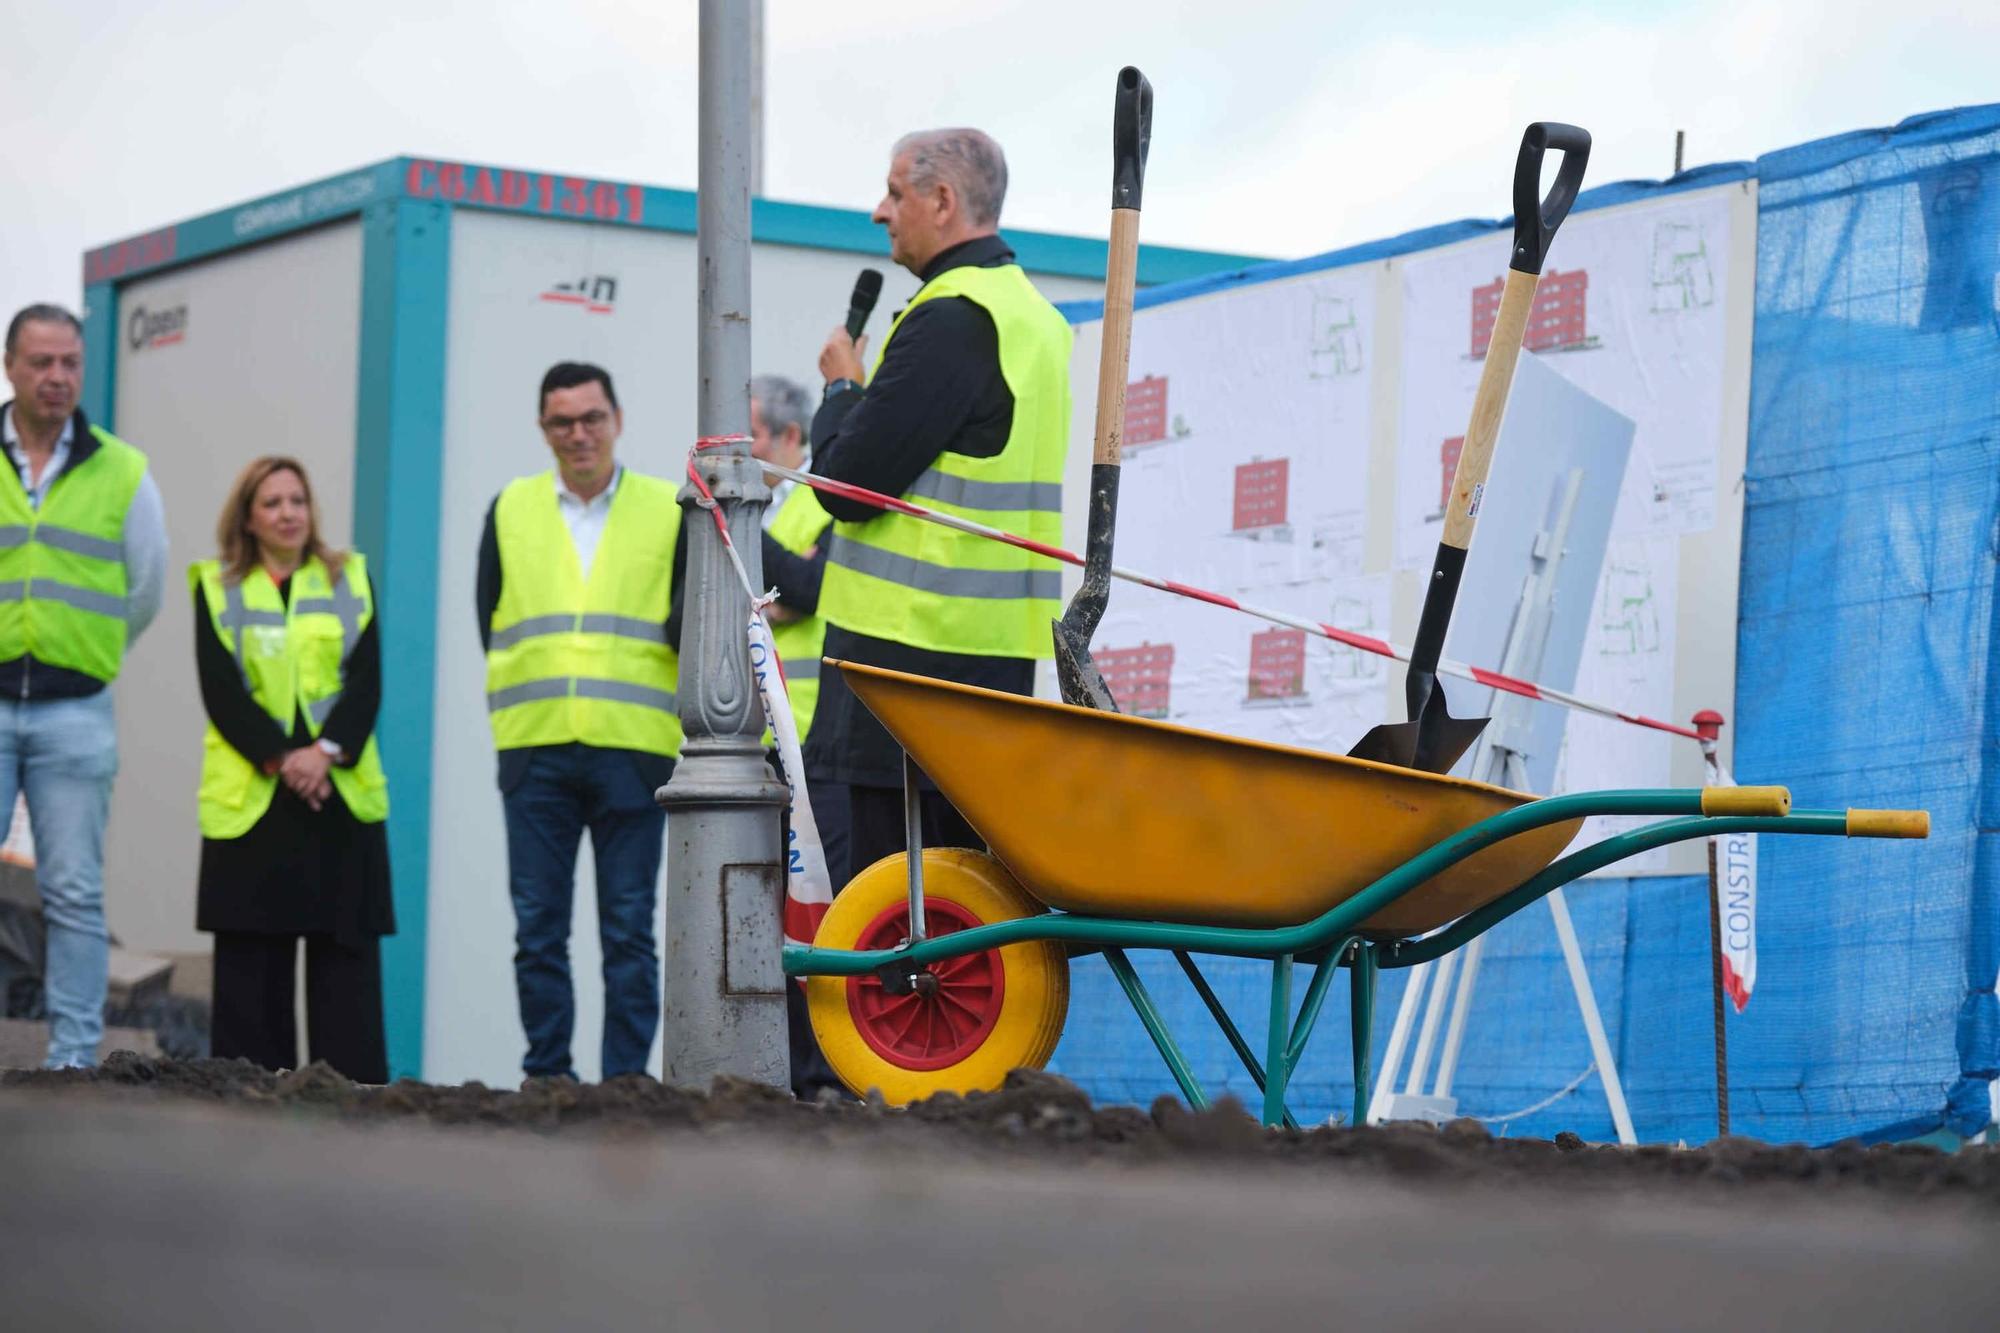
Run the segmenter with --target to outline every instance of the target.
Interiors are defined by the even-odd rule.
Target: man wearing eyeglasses
[[[644,1072],[660,1016],[660,978],[653,926],[665,817],[653,793],[669,779],[683,738],[677,711],[678,655],[668,626],[681,520],[673,484],[620,467],[614,456],[623,421],[609,372],[590,364],[565,362],[551,368],[540,383],[538,423],[554,459],[554,469],[511,482],[489,508],[481,543],[477,587],[479,625],[487,657],[487,706],[498,755],[508,846],[510,888],[517,924],[515,966],[529,1077],[574,1077],[570,1054],[575,1005],[567,951],[580,837],[589,830],[594,855],[605,986],[602,1077]]]

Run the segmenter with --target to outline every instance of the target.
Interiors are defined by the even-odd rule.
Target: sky
[[[1103,236],[1109,199],[1109,118],[1117,68],[1137,63],[1157,92],[1142,240],[1289,259],[1461,217],[1504,215],[1519,132],[1532,119],[1571,120],[1595,134],[1589,184],[1669,174],[1676,128],[1688,132],[1688,165],[1735,159],[1936,109],[2000,100],[2000,4],[1941,0],[1714,0],[1704,3],[1379,4],[1074,0],[967,0],[927,5],[881,0],[766,0],[766,197],[868,210],[879,197],[889,144],[907,129],[973,123],[1003,143],[1013,179],[1002,225]],[[0,80],[0,308],[78,299],[84,249],[385,158],[407,153],[687,188],[697,183],[697,6],[694,0],[483,1],[10,0],[5,77]]]

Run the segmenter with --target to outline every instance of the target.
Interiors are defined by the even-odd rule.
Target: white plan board
[[[1120,497],[1118,561],[1288,612],[1380,632],[1389,615],[1387,578],[1364,573],[1371,408],[1367,333],[1372,327],[1375,282],[1368,271],[1334,271],[1294,283],[1273,283],[1159,307],[1135,326]],[[1328,749],[1376,720],[1385,661],[1333,645],[1307,652],[1302,634],[1189,600],[1123,585],[1116,589],[1092,650],[1129,710],[1272,741]],[[1074,438],[1073,452],[1088,456],[1088,421]]]
[[[1574,215],[1559,231],[1544,267],[1527,344],[1551,369],[1635,421],[1633,454],[1613,531],[1616,540],[1701,534],[1714,528],[1720,417],[1725,373],[1725,283],[1729,269],[1729,190],[1680,194],[1638,210],[1609,210]],[[1484,335],[1506,271],[1512,233],[1497,232],[1479,240],[1408,258],[1400,265],[1403,311],[1395,555],[1400,568],[1428,562],[1442,526],[1437,503],[1445,442],[1463,436],[1483,362]]]
[[[1512,233],[1497,230],[1453,245],[1210,290],[1140,309],[1134,319],[1117,563],[1406,644],[1414,637],[1423,573],[1437,544],[1454,439],[1464,433]],[[1582,696],[1681,724],[1703,706],[1734,714],[1736,618],[1754,278],[1755,182],[1738,182],[1573,213],[1553,244],[1531,327],[1535,361],[1632,423],[1632,441],[1574,686]],[[1403,666],[1220,609],[1118,583],[1093,648],[1128,709],[1231,734],[1344,752],[1371,724],[1403,718]],[[1552,789],[1700,784],[1700,756],[1693,743],[1616,722],[1569,713]],[[1065,543],[1082,550],[1101,322],[1078,324]],[[1683,850],[1622,863],[1620,873],[1684,873],[1698,868]]]

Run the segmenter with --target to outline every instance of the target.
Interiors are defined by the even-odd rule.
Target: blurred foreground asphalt
[[[1345,1327],[1420,1328],[1993,1328],[2000,1217],[1990,1207],[1799,1196],[1720,1205],[1635,1192],[1579,1193],[1311,1177],[1175,1163],[1047,1167],[1016,1160],[820,1151],[809,1140],[695,1132],[579,1141],[505,1131],[372,1127],[185,1105],[127,1105],[0,1093],[0,1323],[10,1330],[468,1328],[832,1329]]]

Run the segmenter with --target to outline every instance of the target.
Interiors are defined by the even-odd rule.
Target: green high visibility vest
[[[1055,560],[900,514],[885,513],[861,522],[835,522],[818,610],[826,620],[854,632],[936,651],[1042,660],[1052,656],[1050,622],[1060,614],[1061,577]],[[924,285],[892,325],[882,344],[885,354],[908,312],[927,300],[963,296],[987,310],[997,329],[1001,370],[1014,401],[1011,433],[1001,454],[977,459],[945,450],[905,493],[905,499],[1055,545],[1061,538],[1061,491],[1070,422],[1069,361],[1073,334],[1066,320],[1033,288],[1019,266],[952,268]]]
[[[670,582],[682,515],[671,483],[623,469],[586,579],[558,505],[552,471],[516,480],[501,493],[494,513],[503,587],[492,618],[487,664],[487,706],[497,749],[573,743],[678,756],[683,735],[677,705],[678,655],[666,642],[664,623],[671,609]]]
[[[346,661],[374,616],[372,590],[362,555],[349,555],[336,582],[320,559],[312,557],[292,576],[290,604],[260,564],[239,583],[224,581],[218,560],[199,561],[189,568],[189,589],[203,592],[217,638],[232,656],[251,695],[290,737],[295,718],[303,714],[309,734],[316,739],[342,693]],[[248,833],[267,811],[279,781],[243,757],[210,722],[205,733],[199,800],[200,828],[205,838],[232,839]],[[371,733],[355,765],[329,767],[329,778],[352,815],[362,823],[380,823],[388,816],[387,785],[375,738]]]
[[[826,620],[818,614],[772,626],[773,637],[787,684],[796,731],[802,743],[809,731],[816,711]],[[794,487],[767,529],[772,538],[785,549],[801,556],[821,540],[832,521],[809,486],[801,484]]]
[[[126,514],[148,467],[144,454],[100,428],[89,427],[99,447],[78,466],[65,470],[50,486],[39,509],[32,506],[15,467],[0,465],[0,662],[31,654],[42,663],[74,670],[108,683],[118,675],[126,642],[127,579],[122,540]]]

